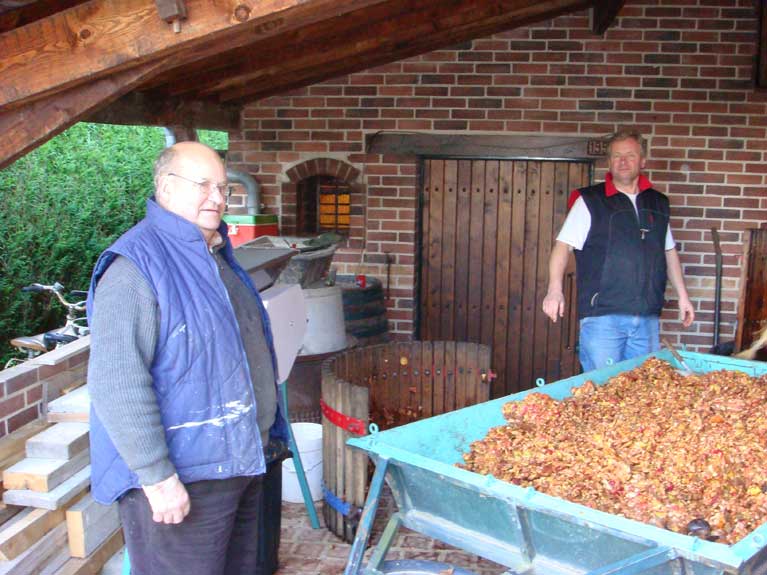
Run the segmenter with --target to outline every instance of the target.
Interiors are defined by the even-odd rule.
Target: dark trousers
[[[259,567],[259,540],[264,524],[264,476],[257,476],[195,482],[186,485],[191,503],[191,511],[181,524],[169,525],[153,522],[149,503],[141,489],[130,490],[119,500],[119,509],[131,564],[131,575],[259,575],[266,572]]]

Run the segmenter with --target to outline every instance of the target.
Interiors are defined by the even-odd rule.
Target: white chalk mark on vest
[[[227,403],[223,407],[227,410],[226,414],[218,417],[200,421],[191,421],[177,425],[168,427],[168,430],[197,427],[205,425],[211,425],[222,428],[226,421],[237,419],[253,410],[253,404],[245,405],[240,401],[232,401]]]

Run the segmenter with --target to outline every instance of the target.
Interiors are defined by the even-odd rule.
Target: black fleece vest
[[[605,193],[605,183],[578,190],[591,215],[591,227],[582,250],[576,250],[578,303],[578,318],[611,314],[660,315],[664,302],[664,295],[667,278],[665,254],[665,240],[669,218],[669,203],[667,197],[654,189],[643,190],[637,197],[637,212],[628,197],[620,192],[608,197]]]

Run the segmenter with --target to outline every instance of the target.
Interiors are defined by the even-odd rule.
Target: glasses
[[[229,187],[229,183],[215,183],[208,180],[196,180],[174,173],[168,173],[167,175],[176,177],[191,183],[197,185],[204,193],[208,198],[216,188],[222,197],[226,198]]]

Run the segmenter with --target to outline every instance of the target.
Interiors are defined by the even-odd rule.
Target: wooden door
[[[591,164],[584,162],[517,160],[480,160],[424,159],[421,219],[420,298],[418,319],[420,339],[469,341],[490,345],[492,350],[492,367],[498,376],[493,384],[492,396],[497,397],[533,387],[537,377],[549,382],[575,374],[579,368],[576,355],[577,319],[575,308],[574,257],[570,262],[565,279],[565,295],[568,306],[564,318],[553,325],[540,309],[548,281],[548,259],[553,242],[566,214],[570,190],[589,184]]]

